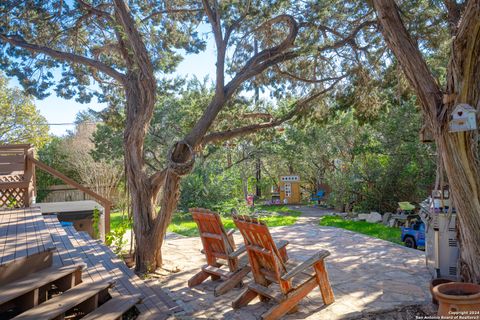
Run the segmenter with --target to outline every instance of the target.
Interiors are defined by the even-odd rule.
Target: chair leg
[[[246,266],[236,271],[231,277],[220,284],[215,288],[214,293],[215,296],[219,296],[227,292],[233,288],[239,286],[241,287],[243,285],[242,280],[250,271],[252,269],[248,266]]]
[[[233,309],[237,309],[247,305],[247,304],[255,298],[258,294],[254,291],[248,288],[243,292],[232,302],[232,307]]]
[[[288,260],[288,256],[286,248],[286,246],[285,246],[279,250],[280,255],[283,261],[283,262],[287,262]]]
[[[188,287],[192,287],[196,286],[200,284],[207,279],[210,275],[202,270],[196,274],[188,280]]]
[[[329,281],[328,274],[328,273],[326,269],[324,261],[322,260],[314,265],[315,273],[316,271],[316,276],[319,287],[322,294],[322,297],[325,305],[329,305],[335,301],[334,294]]]
[[[307,294],[317,286],[316,278],[312,276],[312,278],[304,283],[294,290],[288,293],[288,295],[285,300],[274,306],[261,316],[263,320],[273,320],[280,319],[284,315],[291,311],[294,312],[297,305]]]
[[[218,263],[216,260],[216,259],[211,260],[211,262],[208,258],[207,261],[208,265],[218,268],[221,268],[222,266],[222,264]],[[221,280],[221,276],[216,275],[214,274],[210,274],[211,280],[213,281],[217,281]]]
[[[287,314],[292,314],[298,312],[298,305],[296,305],[288,311]]]

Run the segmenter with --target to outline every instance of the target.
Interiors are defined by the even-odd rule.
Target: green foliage
[[[215,209],[222,209],[230,204],[232,209],[239,205],[235,198],[239,195],[236,191],[236,187],[238,183],[238,178],[233,171],[228,171],[222,172],[221,161],[200,161],[195,167],[193,172],[182,180],[181,187],[181,193],[179,205],[180,209],[186,211],[190,208],[195,207],[202,207]]]
[[[293,225],[302,212],[291,210],[284,206],[258,206],[255,211],[265,211],[269,213],[262,215],[260,219],[266,223],[270,227]],[[173,217],[172,222],[168,228],[168,231],[178,233],[185,236],[198,236],[198,231],[196,223],[192,219],[190,213],[178,213]],[[222,217],[222,223],[227,230],[232,228],[237,229],[230,214],[221,213]],[[246,212],[237,212],[240,214],[250,214]]]
[[[351,84],[352,88],[330,100],[330,109],[322,111],[324,121],[319,121],[314,117],[302,119],[286,127],[283,134],[272,136],[270,140],[262,144],[263,163],[271,176],[275,177],[282,174],[293,173],[300,175],[306,193],[315,192],[320,184],[327,184],[333,189],[328,199],[330,205],[340,208],[363,210],[389,211],[395,210],[398,201],[418,202],[427,196],[428,188],[434,181],[436,155],[434,146],[420,143],[418,136],[422,123],[422,117],[416,106],[416,101],[412,93],[404,89],[403,79],[397,76],[396,69],[391,67],[382,81],[368,78]],[[375,102],[361,101],[364,94],[376,95]]]
[[[100,212],[100,211],[96,206],[93,211],[93,234],[94,238],[99,238],[100,235],[99,230]]]
[[[40,113],[35,106],[32,98],[16,88],[11,88],[7,87],[7,79],[0,73],[0,143],[10,143],[14,144],[25,143],[31,144],[38,148],[42,147],[50,140],[49,129],[46,119]]]
[[[42,1],[38,2],[26,1],[2,1],[0,13],[0,27],[1,33],[35,45],[44,46],[57,51],[88,58],[125,73],[132,59],[131,55],[127,58],[117,50],[120,42],[124,46],[127,38],[116,19],[111,1],[80,2],[76,1]],[[103,73],[94,71],[88,66],[77,63],[71,63],[65,59],[56,59],[44,54],[32,54],[28,51],[17,47],[0,50],[0,68],[6,70],[7,75],[16,77],[27,92],[41,98],[48,96],[52,87],[57,95],[67,99],[75,98],[78,102],[87,103],[95,96],[112,106],[121,107],[124,94],[118,87],[110,82],[110,78]],[[149,54],[153,71],[161,73],[170,73],[182,59],[181,52],[192,53],[205,48],[205,44],[193,27],[200,21],[198,15],[192,14],[169,15],[161,14],[152,14],[154,8],[162,9],[164,4],[141,1],[130,1],[127,6],[136,21],[140,35],[146,41],[145,46]],[[188,6],[188,1],[176,1],[175,6]],[[100,10],[104,14],[92,14],[90,6]],[[94,82],[98,85],[98,90],[91,90]],[[61,71],[54,73],[54,69]]]
[[[18,207],[18,203],[17,199],[11,196],[9,196],[7,202],[7,207],[13,209],[11,208],[16,208]]]
[[[345,220],[341,217],[337,216],[323,216],[320,222],[320,226],[327,226],[340,228],[352,231],[370,236],[376,238],[384,240],[403,245],[401,238],[401,230],[398,228],[393,228],[385,226],[381,224],[365,222],[366,221],[355,221]]]
[[[64,138],[52,137],[51,141],[38,150],[38,156],[39,160],[60,172],[77,181],[79,181],[79,177],[76,171],[72,167],[69,161],[68,149],[65,147]],[[37,202],[41,202],[45,199],[49,192],[47,187],[57,184],[63,184],[63,181],[41,170],[36,170],[37,198]]]
[[[419,141],[418,134],[422,124],[421,116],[415,106],[413,99],[396,101],[389,96],[388,88],[382,91],[384,105],[376,120],[362,125],[357,124],[354,120],[350,120],[355,128],[354,139],[347,157],[337,157],[341,162],[341,169],[326,174],[333,187],[332,200],[345,203],[354,203],[356,210],[368,210],[391,211],[396,209],[398,201],[407,201],[418,202],[427,196],[428,188],[434,180],[435,168],[435,155],[432,146],[423,144]]]
[[[113,225],[111,223],[111,232],[106,235],[106,245],[113,247],[114,253],[118,255],[122,253],[124,247],[127,243],[127,240],[125,239],[125,235],[128,230],[131,229],[131,222],[127,219],[120,219],[117,224]]]
[[[254,209],[249,208],[245,205],[241,205],[235,208],[238,214],[246,215],[250,215],[255,211],[263,213],[260,219],[266,222],[269,227],[286,226],[294,224],[302,212],[292,210],[285,206],[258,206]],[[174,232],[186,236],[198,236],[198,229],[189,212],[178,211],[174,215],[171,223],[168,228],[168,232]],[[120,243],[127,229],[132,227],[131,223],[123,212],[116,212],[111,214],[111,225],[112,233],[107,236],[107,241],[117,247],[119,243],[123,245],[126,243]],[[233,202],[213,210],[220,213],[225,229],[236,228],[231,217],[232,203]],[[119,236],[123,232],[122,238]]]

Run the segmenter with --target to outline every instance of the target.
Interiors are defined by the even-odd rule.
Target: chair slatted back
[[[215,258],[227,259],[229,254],[235,252],[235,245],[228,237],[225,229],[223,225],[219,214],[206,209],[198,208],[191,208],[190,212],[199,229],[200,235],[206,256],[207,256],[207,261],[209,265],[215,265]]]
[[[249,216],[241,216],[233,215],[234,222],[243,236],[248,254],[255,282],[261,285],[268,285],[271,281],[279,284],[283,293],[288,293],[291,289],[291,282],[287,281],[281,280],[281,276],[287,272],[283,259],[265,223]]]

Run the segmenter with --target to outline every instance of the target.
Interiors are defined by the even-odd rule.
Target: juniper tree
[[[125,1],[121,0],[23,1],[2,1],[0,9],[0,64],[9,76],[16,76],[27,91],[39,97],[45,97],[52,86],[57,95],[86,103],[95,96],[116,108],[123,108],[125,116],[123,140],[127,183],[131,198],[136,248],[136,270],[140,272],[152,271],[162,264],[161,249],[165,233],[178,201],[181,177],[189,173],[195,162],[195,156],[206,144],[216,143],[277,126],[286,121],[293,119],[313,105],[325,93],[344,81],[357,65],[367,60],[362,46],[368,45],[368,36],[372,31],[372,12],[350,1],[343,9],[343,3],[336,3],[341,15],[335,16],[326,8],[330,2],[320,3],[316,1],[218,1],[214,0],[166,2],[151,0]],[[145,163],[144,141],[152,116],[162,75],[172,71],[181,58],[179,48],[191,53],[203,49],[205,44],[199,36],[197,29],[199,23],[209,25],[216,49],[215,86],[212,98],[187,134],[173,144],[165,156],[166,167],[149,175]],[[259,87],[268,87],[273,96],[291,99],[291,103],[268,118],[263,117],[220,131],[215,131],[215,121],[231,100],[254,84]],[[100,89],[96,92],[88,91],[93,80]],[[334,19],[348,16],[353,17],[342,22]],[[160,209],[154,209],[158,195]],[[309,14],[317,9],[319,13],[309,18]],[[258,52],[253,48],[256,41]],[[61,71],[59,79],[54,76]]]

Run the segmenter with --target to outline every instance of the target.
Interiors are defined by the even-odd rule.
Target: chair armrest
[[[308,259],[298,265],[281,277],[281,279],[287,281],[296,275],[304,271],[318,262],[322,260],[326,257],[330,255],[329,251],[325,250],[320,250]]]
[[[276,241],[275,244],[277,248],[278,249],[280,250],[287,246],[289,243],[289,241],[285,240],[278,240],[280,241]]]
[[[247,251],[245,245],[240,245],[234,252],[229,255],[229,258],[233,258],[238,257]],[[281,240],[276,242],[275,243],[278,249],[282,249],[283,248],[287,245],[289,244],[289,242],[285,240]]]
[[[244,253],[246,252],[246,248],[245,245],[240,245],[235,251],[228,255],[230,259],[231,258],[235,258],[238,257]]]

